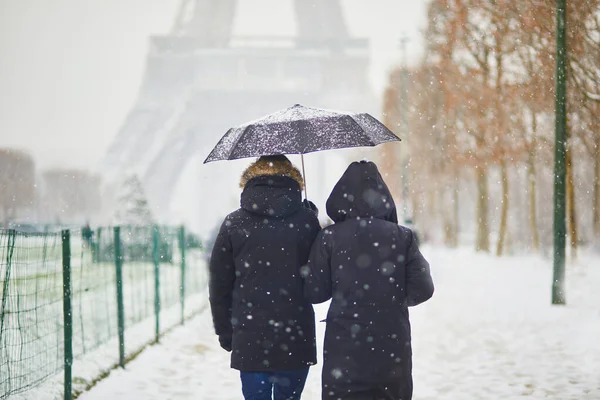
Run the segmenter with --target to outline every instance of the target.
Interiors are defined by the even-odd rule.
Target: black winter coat
[[[312,304],[303,297],[303,282],[299,272],[302,266],[306,264],[311,246],[320,228],[316,214],[302,206],[300,186],[294,179],[283,176],[259,176],[248,181],[241,196],[241,208],[227,216],[216,239],[209,266],[210,272],[209,290],[211,308],[215,330],[222,344],[231,341],[231,367],[243,371],[272,371],[298,369],[316,363],[315,325]]]
[[[351,164],[333,190],[327,202],[327,212],[335,223],[320,233],[313,246],[307,267],[303,272],[305,276],[305,294],[314,304],[332,299],[328,313],[324,347],[323,388],[323,399],[396,399],[408,400],[412,398],[412,353],[408,306],[414,306],[431,298],[434,289],[428,264],[418,249],[413,233],[407,228],[398,225],[393,199],[374,163],[363,162]]]

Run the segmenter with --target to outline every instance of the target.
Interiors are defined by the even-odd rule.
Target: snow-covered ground
[[[550,307],[551,279],[551,261],[536,256],[495,258],[476,254],[466,249],[455,250],[426,248],[422,251],[430,261],[437,291],[431,301],[412,310],[415,400],[523,399],[600,400],[600,267],[600,256],[582,255],[579,261],[569,265],[567,275],[567,306]],[[229,369],[228,353],[221,350],[213,334],[209,311],[205,312],[185,326],[177,329],[163,339],[161,344],[149,348],[123,370],[114,371],[108,378],[80,397],[84,400],[107,399],[242,399],[237,371]],[[303,400],[320,400],[320,365],[311,369]],[[326,305],[317,307],[317,317],[321,320],[327,309]],[[324,324],[318,324],[319,348],[321,347]]]

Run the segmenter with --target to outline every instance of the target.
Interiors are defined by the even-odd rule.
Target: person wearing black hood
[[[310,366],[316,364],[315,322],[312,304],[303,295],[303,281],[299,271],[306,264],[312,244],[320,229],[315,205],[300,198],[303,181],[300,173],[284,155],[261,157],[246,169],[241,178],[241,208],[228,215],[222,225],[215,241],[209,265],[209,296],[215,330],[222,348],[231,352],[231,367],[240,371],[243,395],[248,400],[282,400],[299,400]]]
[[[377,400],[381,399],[408,400],[412,399],[412,362],[411,337],[408,308],[428,300],[433,294],[434,288],[428,263],[419,251],[413,232],[409,229],[398,225],[396,209],[391,195],[374,162],[352,162],[335,186],[327,202],[327,213],[335,223],[321,231],[312,248],[308,264],[300,271],[305,280],[304,295],[314,304],[332,299],[326,320],[326,330],[324,344],[324,362],[322,376],[322,399]]]

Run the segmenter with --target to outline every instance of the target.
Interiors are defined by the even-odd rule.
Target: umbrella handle
[[[301,154],[302,169],[304,184],[304,186],[305,197],[308,201],[307,190],[306,177],[305,170],[304,159],[303,154]]]

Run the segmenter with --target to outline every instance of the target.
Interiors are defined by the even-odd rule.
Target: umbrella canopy
[[[303,154],[323,150],[354,147],[375,146],[382,143],[401,140],[376,118],[366,113],[347,113],[297,105],[230,129],[221,139],[203,163],[221,160],[231,160],[249,157],[255,157],[280,154]]]

